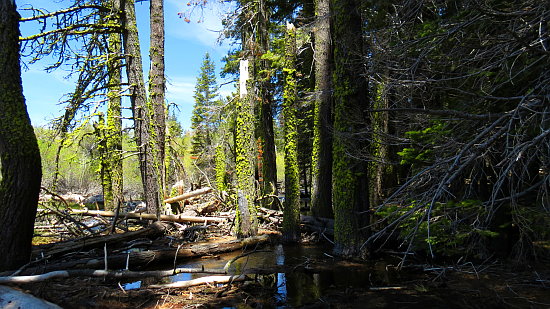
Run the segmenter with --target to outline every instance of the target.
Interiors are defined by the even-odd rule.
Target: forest
[[[235,86],[232,95],[222,96],[213,59],[206,53],[196,79],[191,129],[184,131],[166,97],[165,58],[165,14],[179,14],[183,23],[201,22],[200,12],[217,1],[189,0],[186,12],[165,12],[163,0],[149,0],[150,37],[148,54],[142,54],[134,0],[66,0],[60,10],[52,11],[29,5],[17,8],[14,0],[0,0],[0,250],[0,306],[5,297],[3,287],[35,296],[67,308],[174,308],[190,306],[245,308],[358,308],[369,302],[372,308],[425,307],[468,308],[542,308],[550,306],[550,69],[550,3],[546,1],[479,0],[298,0],[225,0],[233,8],[224,15],[219,39],[232,44],[219,73]],[[47,73],[69,67],[74,90],[64,96],[64,111],[47,126],[32,127],[25,102],[21,72],[27,64],[44,63]],[[219,274],[167,283],[161,279],[181,273]],[[19,29],[21,23],[34,23],[38,32],[23,37]],[[176,268],[176,261],[195,261]],[[141,287],[127,288],[138,279]],[[447,296],[461,301],[446,303]],[[147,56],[151,67],[142,66]]]

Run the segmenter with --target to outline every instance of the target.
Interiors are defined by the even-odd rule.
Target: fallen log
[[[173,283],[156,285],[150,285],[145,288],[156,288],[160,289],[165,288],[185,288],[193,286],[201,285],[206,284],[219,284],[237,282],[246,280],[246,275],[239,275],[237,276],[208,276],[190,280],[174,282]]]
[[[9,287],[4,286],[0,286],[0,308],[30,308],[53,309],[62,309],[59,306],[36,297],[31,295],[14,289]]]
[[[166,221],[182,223],[216,223],[225,222],[228,220],[226,218],[214,217],[199,217],[176,215],[160,215],[160,221]],[[83,210],[73,210],[69,213],[82,215],[97,216],[114,217],[116,214],[112,211],[105,211]],[[152,214],[138,213],[120,213],[118,218],[131,219],[153,220],[157,219],[156,215]]]
[[[210,192],[212,190],[210,187],[206,187],[201,189],[196,190],[186,193],[167,199],[163,201],[163,204],[170,204],[197,196]]]
[[[39,255],[51,257],[56,256],[70,252],[79,251],[87,249],[103,247],[105,243],[110,244],[124,242],[138,238],[145,238],[155,237],[163,235],[165,231],[165,227],[160,223],[156,222],[143,229],[119,234],[114,234],[102,236],[88,237],[56,243],[54,244],[41,246],[34,250],[33,254],[34,256]]]
[[[148,271],[132,271],[126,270],[120,271],[102,270],[88,269],[66,270],[54,271],[39,275],[15,276],[6,276],[0,277],[0,284],[27,283],[32,283],[45,281],[58,278],[81,277],[105,277],[123,279],[153,277],[165,277],[175,275],[181,273],[196,273],[219,274],[227,274],[223,269],[215,270],[206,270],[203,268],[177,268],[170,270]]]
[[[333,236],[334,234],[334,220],[332,219],[302,215],[300,215],[301,223],[305,225],[305,227],[314,232],[318,232],[320,234],[325,234]]]
[[[114,254],[107,256],[107,263],[110,269],[128,269],[133,270],[141,267],[164,262],[173,262],[176,257],[178,259],[199,257],[207,255],[214,255],[238,250],[248,246],[266,243],[269,239],[269,235],[263,235],[242,239],[235,239],[223,242],[213,243],[208,242],[204,243],[195,243],[187,244],[178,248],[174,248],[136,252]],[[42,266],[30,267],[21,271],[20,275],[38,274],[50,272],[58,270],[75,269],[104,269],[105,263],[105,258],[85,258],[85,259],[47,264]]]

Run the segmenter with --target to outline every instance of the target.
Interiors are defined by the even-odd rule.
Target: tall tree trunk
[[[151,66],[149,76],[149,97],[150,106],[147,108],[152,115],[149,125],[149,131],[153,134],[152,143],[152,149],[155,165],[157,182],[160,190],[159,194],[165,195],[166,186],[165,167],[164,169],[165,159],[166,119],[165,96],[165,66],[164,55],[165,51],[164,12],[163,0],[150,0],[150,58]]]
[[[366,227],[369,223],[366,213],[369,209],[368,186],[368,166],[366,162],[355,159],[350,154],[364,147],[359,140],[353,140],[353,134],[368,123],[363,111],[367,107],[364,78],[360,78],[362,71],[362,25],[359,10],[359,0],[332,0],[334,27],[333,37],[335,45],[334,52],[335,71],[333,77],[335,107],[334,112],[333,172],[333,198],[335,222],[335,253],[344,256],[352,256],[363,255],[361,245],[369,231],[365,229],[359,229]]]
[[[106,137],[109,156],[111,182],[112,198],[109,202],[105,199],[105,210],[115,210],[123,201],[123,176],[122,153],[122,138],[121,89],[121,76],[122,62],[120,58],[122,54],[122,42],[120,33],[110,33],[108,39],[108,46],[110,58],[107,63],[109,75],[109,85],[107,115],[107,132]],[[121,0],[111,0],[111,4],[112,12],[120,19]]]
[[[284,78],[283,111],[285,144],[284,148],[285,176],[285,196],[283,218],[283,239],[288,242],[295,242],[299,240],[300,234],[300,190],[297,147],[298,141],[297,106],[296,107],[297,92],[296,69],[296,30],[293,24],[287,24],[287,29],[285,47],[285,67],[283,68]]]
[[[42,174],[40,154],[35,134],[28,115],[23,94],[20,65],[19,42],[19,17],[14,0],[0,0],[0,149],[0,247],[2,251],[0,258],[0,270],[14,269],[28,262],[30,257],[34,225]]]
[[[240,67],[241,81],[240,98],[236,100],[236,111],[237,115],[236,124],[235,150],[236,154],[237,201],[235,226],[237,236],[240,238],[257,235],[257,224],[255,199],[254,172],[254,103],[255,97],[250,90],[252,82],[248,80],[250,60],[241,60],[241,69]]]
[[[253,34],[255,37],[257,50],[253,53],[255,67],[253,80],[257,86],[256,92],[257,96],[259,120],[258,125],[258,148],[260,153],[259,158],[260,185],[261,193],[264,197],[262,201],[263,206],[269,208],[273,208],[277,206],[273,198],[266,198],[267,195],[277,195],[277,176],[276,163],[275,142],[273,124],[272,99],[269,92],[270,80],[268,76],[261,76],[260,72],[268,70],[268,64],[266,60],[261,59],[256,55],[264,55],[269,49],[269,11],[265,0],[258,0],[255,14],[257,18],[256,27]]]
[[[126,57],[126,69],[128,82],[131,85],[130,96],[134,121],[134,130],[138,149],[141,174],[145,200],[147,207],[149,213],[159,214],[160,210],[160,191],[158,173],[159,166],[154,162],[159,158],[153,154],[154,141],[154,133],[150,131],[150,125],[153,120],[147,99],[143,75],[143,71],[139,39],[136,18],[134,0],[125,0],[122,11],[125,12],[123,20],[124,29],[123,38],[123,45]]]
[[[389,143],[386,138],[389,134],[389,124],[390,115],[388,111],[376,112],[371,114],[371,124],[373,136],[372,139],[371,152],[374,159],[370,169],[372,183],[370,187],[370,205],[377,206],[387,197],[385,191],[394,185],[389,183],[392,172]],[[377,84],[373,102],[373,109],[389,109],[385,80]]]
[[[312,211],[313,215],[322,217],[333,218],[332,201],[332,135],[331,131],[332,125],[331,66],[330,60],[331,56],[330,5],[330,0],[316,0],[315,4],[316,22],[316,31],[314,32],[315,54],[315,90],[316,96],[314,114],[314,132],[312,166]]]

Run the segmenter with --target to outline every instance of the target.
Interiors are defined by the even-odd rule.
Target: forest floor
[[[480,271],[474,271],[474,266],[457,269],[446,268],[404,269],[399,273],[400,281],[388,286],[380,286],[375,282],[361,286],[346,284],[343,277],[318,291],[311,291],[308,282],[301,281],[302,285],[294,286],[294,291],[281,289],[281,284],[271,284],[264,277],[251,275],[251,280],[227,285],[205,285],[188,288],[152,289],[146,286],[136,289],[124,290],[119,280],[96,278],[81,278],[59,279],[39,283],[19,285],[19,287],[38,297],[51,301],[65,308],[550,308],[550,270],[544,271],[529,267],[521,271],[513,271],[502,265],[495,264]],[[266,274],[294,274],[299,273],[310,274],[321,269],[312,264],[310,269],[288,265],[270,268],[264,266],[259,272]],[[328,256],[326,260],[309,261],[310,263],[327,267],[341,266],[353,269],[357,264],[344,261],[336,261]]]
[[[66,308],[550,308],[550,265],[524,266],[520,269],[495,262],[484,265],[476,265],[472,263],[450,266],[416,265],[397,270],[398,261],[394,256],[365,263],[349,261],[330,256],[327,245],[306,243],[292,246],[283,246],[275,241],[260,248],[253,248],[258,252],[236,261],[231,272],[247,273],[248,281],[229,284],[210,284],[185,288],[152,288],[148,286],[162,282],[177,281],[183,279],[129,279],[97,278],[83,277],[56,279],[35,283],[16,285],[22,290]],[[183,267],[201,265],[206,269],[215,268],[240,255],[244,250],[182,261]]]
[[[282,245],[277,231],[280,220],[272,211],[262,214],[262,233],[269,235],[270,241],[248,246],[219,248],[211,251],[215,243],[231,242],[231,221],[213,224],[183,224],[169,223],[162,234],[141,234],[133,238],[109,242],[109,255],[116,256],[117,252],[135,253],[152,252],[171,249],[169,259],[139,266],[139,270],[170,270],[176,267],[181,268],[226,269],[228,275],[246,274],[248,280],[226,284],[205,284],[186,288],[158,287],[164,284],[189,280],[208,275],[202,274],[179,274],[161,278],[155,277],[129,279],[82,276],[52,279],[41,282],[8,284],[13,287],[66,308],[550,308],[550,264],[519,265],[496,261],[480,263],[458,262],[451,265],[431,265],[411,262],[398,271],[399,257],[391,253],[372,261],[349,261],[332,256],[330,244],[319,242],[322,237],[314,233],[303,234],[303,242],[297,245]],[[48,245],[36,245],[34,252],[47,256],[39,261],[43,267],[57,265],[57,270],[77,265],[101,261],[107,246],[91,244],[90,238],[85,238],[85,246],[68,242],[52,247]],[[29,274],[35,274],[45,270],[30,265],[24,270]],[[192,258],[180,257],[182,251],[192,254]],[[74,227],[79,225],[72,219],[64,218]],[[108,220],[97,218],[102,222],[108,227]],[[178,258],[177,266],[174,260],[174,251]],[[75,250],[64,251],[64,246]],[[139,224],[129,230],[138,229]]]

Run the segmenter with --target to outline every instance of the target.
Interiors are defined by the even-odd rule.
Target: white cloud
[[[196,77],[185,77],[179,76],[177,77],[167,78],[166,91],[166,96],[168,101],[172,101],[178,104],[194,104],[193,96],[195,88]]]

